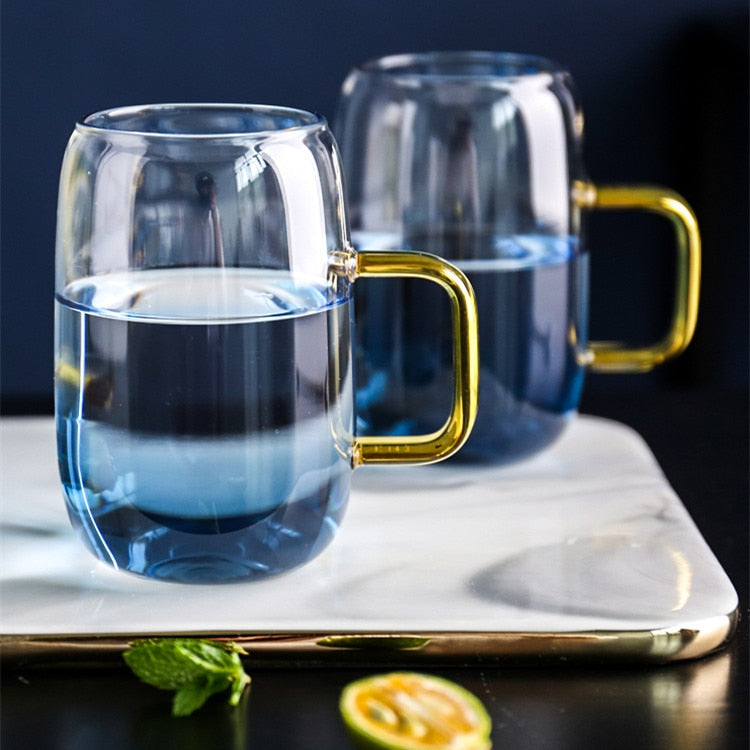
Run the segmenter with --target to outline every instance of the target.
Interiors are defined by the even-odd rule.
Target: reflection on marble
[[[654,538],[642,539],[624,534],[613,534],[584,538],[571,538],[560,543],[532,548],[478,573],[471,582],[471,589],[489,602],[506,602],[515,606],[542,612],[593,615],[627,620],[641,620],[662,615],[665,610],[684,613],[687,606],[695,602],[694,588],[705,582],[695,581],[703,569],[695,570],[682,552]]]
[[[58,484],[52,420],[39,418],[0,420],[2,455],[0,526],[0,636],[8,636],[180,632],[267,634],[291,633],[538,634],[681,632],[731,618],[737,607],[737,594],[640,437],[622,424],[580,416],[553,447],[532,459],[506,467],[481,468],[444,464],[413,468],[368,467],[355,472],[349,510],[335,541],[320,557],[298,570],[265,581],[209,587],[151,581],[118,571],[92,558],[69,527]]]

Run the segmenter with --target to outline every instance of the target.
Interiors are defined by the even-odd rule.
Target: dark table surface
[[[603,664],[470,664],[424,669],[454,680],[478,694],[492,715],[495,748],[748,748],[748,401],[746,392],[633,386],[601,377],[589,383],[580,411],[614,418],[634,427],[646,439],[672,484],[741,596],[739,628],[725,649],[702,659],[659,666],[634,666]],[[124,668],[49,669],[3,665],[0,699],[0,747],[4,750],[47,748],[105,749],[136,748],[350,748],[337,711],[338,695],[346,682],[374,671],[365,667],[333,668],[302,664],[289,668],[246,665],[254,684],[235,711],[217,696],[190,718],[175,719],[170,716],[170,695],[144,685]]]

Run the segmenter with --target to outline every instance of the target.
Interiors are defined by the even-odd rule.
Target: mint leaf
[[[232,688],[229,700],[229,704],[234,707],[238,706],[243,692],[245,688],[250,682],[250,678],[243,670],[241,676],[240,675],[235,679],[231,683]]]
[[[177,690],[173,700],[173,716],[185,716],[189,715],[202,706],[211,695],[226,690],[230,683],[227,677],[212,677],[200,679],[186,684]]]
[[[160,689],[177,691],[173,701],[173,716],[186,716],[200,708],[211,695],[231,687],[229,702],[232,706],[238,705],[241,696],[250,679],[243,669],[239,654],[247,654],[242,648],[233,643],[223,643],[193,638],[159,638],[134,641],[123,655],[125,662],[140,680]]]

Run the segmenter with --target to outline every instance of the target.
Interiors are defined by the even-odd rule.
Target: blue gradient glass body
[[[319,554],[331,541],[344,514],[349,494],[354,405],[351,360],[351,293],[348,279],[330,273],[329,254],[348,246],[341,215],[338,155],[325,121],[308,113],[278,108],[225,105],[158,105],[98,113],[79,123],[69,142],[62,169],[58,223],[56,302],[56,423],[60,475],[71,522],[94,555],[115,567],[152,578],[187,583],[216,583],[261,578],[293,569]]]
[[[478,417],[471,436],[453,461],[507,462],[535,454],[560,435],[576,410],[582,387],[587,336],[588,256],[582,244],[578,212],[572,197],[572,184],[583,177],[580,151],[581,117],[569,75],[547,59],[498,53],[448,52],[385,57],[356,67],[343,84],[335,131],[345,165],[353,238],[358,247],[383,250],[397,248],[434,253],[451,261],[468,275],[478,299],[480,374]],[[423,282],[367,280],[356,288],[356,335],[357,429],[363,434],[386,431],[407,435],[438,427],[447,410],[446,372],[451,365],[445,326],[447,307]]]

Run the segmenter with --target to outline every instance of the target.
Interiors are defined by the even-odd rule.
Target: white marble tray
[[[119,651],[132,637],[147,634],[193,634],[242,640],[258,658],[409,661],[595,657],[662,662],[699,656],[721,647],[734,631],[738,595],[639,436],[624,425],[598,418],[578,417],[560,440],[543,455],[505,468],[460,467],[453,463],[414,468],[369,468],[356,471],[350,506],[338,537],[320,558],[289,574],[261,582],[210,587],[154,582],[114,570],[92,558],[69,527],[57,479],[53,421],[48,418],[7,418],[0,421],[0,646],[5,657],[26,659],[108,654]]]

